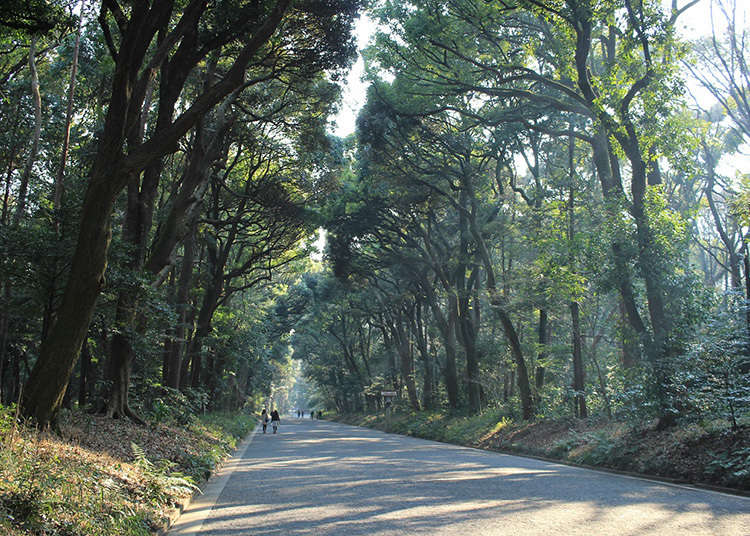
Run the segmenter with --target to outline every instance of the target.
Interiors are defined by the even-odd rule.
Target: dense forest
[[[723,419],[732,430],[746,422],[750,403],[750,263],[750,178],[745,169],[750,130],[750,27],[735,0],[387,0],[161,1],[7,0],[0,9],[0,400],[39,425],[54,424],[62,407],[75,407],[141,423],[155,412],[186,405],[197,411],[261,407],[270,397],[285,410],[300,404],[341,413],[380,410],[383,390],[398,392],[397,407],[471,414],[498,407],[517,420],[592,415],[650,420],[665,428],[683,419]],[[353,28],[363,13],[376,29],[363,53],[368,90],[354,134],[341,138],[331,134],[347,71],[358,55]],[[711,16],[707,37],[684,36],[682,20],[696,9]]]

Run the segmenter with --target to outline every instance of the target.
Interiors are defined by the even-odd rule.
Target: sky
[[[332,130],[336,136],[345,137],[355,131],[356,117],[366,98],[366,85],[361,79],[364,73],[364,63],[360,53],[346,79],[341,108],[334,120],[336,127]],[[357,44],[359,52],[366,47],[370,38],[375,32],[375,23],[364,14],[357,20],[356,29]]]

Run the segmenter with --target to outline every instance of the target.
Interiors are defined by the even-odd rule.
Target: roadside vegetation
[[[653,422],[643,423],[609,420],[602,417],[545,419],[530,423],[511,419],[503,410],[489,410],[477,416],[464,416],[435,412],[410,412],[404,408],[387,419],[384,414],[352,414],[334,417],[338,421],[426,439],[490,450],[541,457],[575,464],[641,474],[689,483],[735,489],[744,492],[750,492],[750,417],[743,418],[736,432],[732,432],[728,422],[720,419],[698,422],[658,431]]]
[[[209,414],[192,417],[182,424],[173,419],[152,420],[145,426],[78,411],[62,411],[59,423],[59,435],[17,424],[15,407],[0,407],[0,533],[7,536],[55,535],[64,536],[124,536],[149,535],[165,526],[175,507],[198,490],[198,486],[232,450],[240,439],[249,432],[256,420],[245,414]]]
[[[243,430],[215,412],[303,407],[347,415],[383,412],[385,391],[399,409],[401,431],[495,448],[515,448],[574,461],[746,487],[750,398],[750,200],[750,28],[745,3],[738,0],[296,0],[141,1],[0,0],[0,380],[2,462],[0,534],[138,534],[156,527],[170,505],[209,472]],[[343,109],[344,77],[357,56],[356,21],[373,23],[363,56],[366,82],[354,132],[344,138],[332,134],[332,118]],[[684,30],[690,16],[711,24],[702,35]],[[55,437],[20,425],[20,421],[55,430]]]

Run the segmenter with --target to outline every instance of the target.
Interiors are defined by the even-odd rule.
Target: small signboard
[[[386,397],[394,397],[397,395],[396,391],[381,391],[381,396]]]

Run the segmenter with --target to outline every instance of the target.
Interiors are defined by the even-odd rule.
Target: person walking
[[[271,424],[273,429],[273,433],[276,434],[278,426],[279,426],[280,422],[280,417],[278,412],[275,408],[271,413]]]
[[[267,429],[267,425],[269,421],[269,415],[265,407],[261,412],[261,416],[262,430],[265,435]]]

